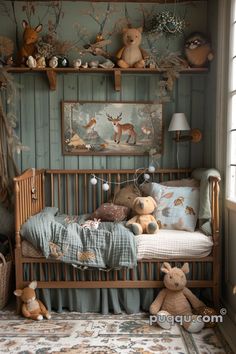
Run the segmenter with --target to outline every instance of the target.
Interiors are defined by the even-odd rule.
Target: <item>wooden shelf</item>
[[[69,67],[70,68],[54,68],[56,69],[48,68],[37,68],[33,69],[25,67],[9,67],[5,69],[11,73],[18,73],[41,72],[45,72],[47,76],[49,84],[50,90],[56,90],[56,79],[58,73],[113,73],[114,77],[114,81],[115,91],[121,91],[121,78],[122,74],[129,73],[158,74],[165,72],[165,70],[144,68],[140,69],[132,68],[125,69],[117,68],[103,69],[105,68],[85,68],[87,69],[81,68],[77,69]],[[195,74],[206,73],[208,72],[208,68],[188,68],[180,72],[183,74]]]
[[[166,4],[171,3],[176,3],[176,0],[145,0],[147,1],[139,0],[129,0],[128,2],[142,3],[146,2],[147,3]],[[178,0],[178,3],[188,3],[204,1],[209,1],[207,0]],[[109,2],[116,3],[120,3],[127,2],[124,0],[109,0]],[[107,2],[104,0],[88,0],[88,2]],[[85,1],[83,0],[75,0],[78,1]],[[70,0],[63,0],[66,1],[72,1]],[[46,0],[41,0],[44,1],[48,1]],[[16,1],[20,1],[22,0],[18,0]]]

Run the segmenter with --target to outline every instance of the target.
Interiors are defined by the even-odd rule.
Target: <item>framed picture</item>
[[[149,152],[154,147],[157,154],[162,154],[163,138],[162,111],[162,105],[150,102],[146,103],[136,102],[94,102],[62,101],[62,149],[64,155],[142,155]]]

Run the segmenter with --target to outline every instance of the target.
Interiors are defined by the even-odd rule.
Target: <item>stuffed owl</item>
[[[185,44],[185,55],[191,67],[202,67],[206,65],[208,61],[214,60],[213,59],[213,55],[210,43],[207,39],[205,35],[199,32],[195,32],[191,34],[190,34],[188,38],[186,39]]]

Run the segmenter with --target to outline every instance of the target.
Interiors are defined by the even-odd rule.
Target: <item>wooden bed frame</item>
[[[108,201],[115,192],[126,184],[135,174],[135,170],[38,170],[28,169],[21,176],[14,178],[15,192],[15,254],[16,288],[24,288],[31,280],[37,280],[39,288],[134,288],[161,288],[163,284],[160,269],[163,260],[142,260],[138,262],[136,276],[133,269],[112,270],[106,273],[96,270],[96,278],[94,269],[81,270],[59,261],[42,258],[31,258],[22,256],[20,229],[22,224],[31,216],[39,212],[46,206],[57,206],[61,212],[69,214],[80,214],[94,211],[102,203]],[[204,258],[196,258],[168,259],[172,266],[181,264],[183,262],[189,262],[192,273],[187,286],[193,288],[211,288],[213,295],[213,303],[215,307],[219,306],[220,257],[219,247],[219,178],[210,177],[211,189],[211,204],[213,239],[214,244],[211,254]],[[151,175],[152,180],[159,182],[189,177],[192,169],[159,169]],[[91,173],[109,182],[111,187],[108,192],[104,192],[100,181],[95,187],[90,184]],[[30,270],[30,278],[24,279],[24,267],[26,263]],[[42,269],[45,264],[48,268],[48,281],[44,280]],[[154,280],[150,269],[155,264],[159,268]],[[144,279],[141,268],[144,263],[147,268],[146,280]],[[39,270],[38,280],[33,273],[33,268],[36,264]],[[207,270],[208,264],[211,264],[212,273],[210,278]],[[57,277],[51,277],[50,272],[52,266]],[[63,270],[64,280],[58,278]],[[32,194],[32,187],[35,187],[35,194]],[[196,269],[199,274],[195,277]],[[68,281],[68,274],[71,274]]]

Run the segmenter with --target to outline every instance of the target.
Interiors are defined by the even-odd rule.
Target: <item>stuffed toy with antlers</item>
[[[23,35],[23,43],[17,55],[17,59],[18,65],[25,65],[26,61],[30,55],[34,57],[36,53],[36,44],[38,40],[38,33],[42,31],[42,24],[40,24],[34,28],[31,27],[27,22],[28,21],[23,20],[22,22],[22,26],[24,30]]]
[[[42,320],[44,316],[47,319],[51,319],[51,316],[48,311],[44,305],[41,301],[36,299],[36,295],[35,290],[37,286],[37,282],[33,280],[26,288],[22,289],[18,289],[14,291],[14,294],[21,299],[22,303],[22,315],[27,318],[34,320]]]

